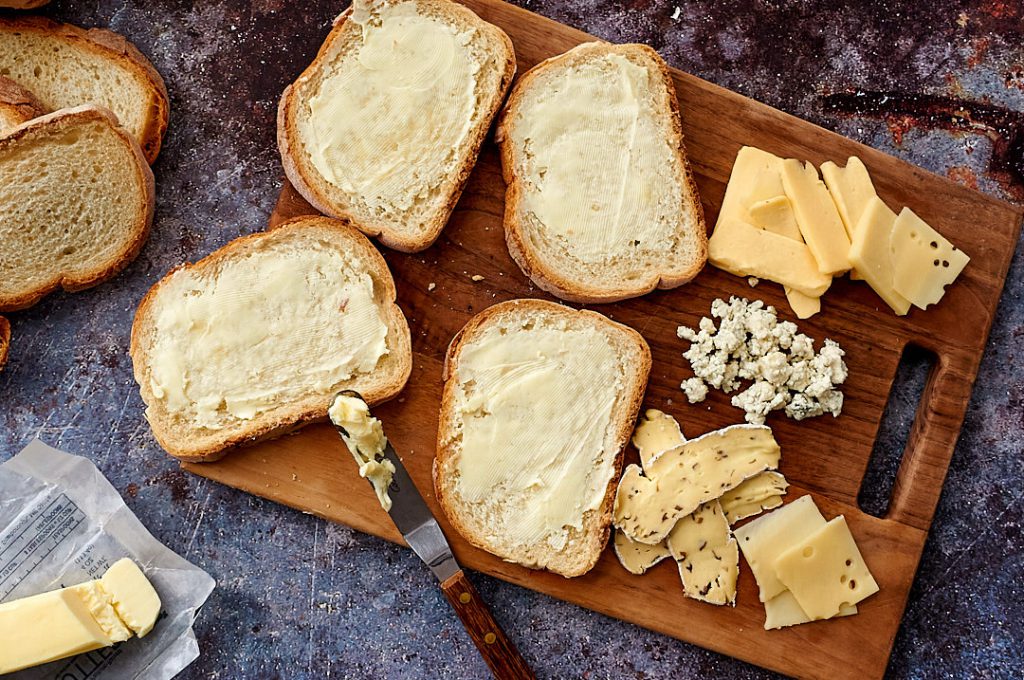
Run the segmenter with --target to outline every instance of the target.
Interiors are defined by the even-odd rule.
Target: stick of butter
[[[130,638],[133,630],[140,638],[152,629],[161,606],[159,597],[146,577],[133,560],[124,558],[113,565],[101,579],[0,604],[0,675],[39,665],[112,645]]]

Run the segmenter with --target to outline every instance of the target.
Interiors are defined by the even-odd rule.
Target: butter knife
[[[515,679],[532,680],[535,676],[512,642],[506,636],[456,561],[449,545],[437,521],[413,482],[389,440],[383,451],[383,457],[390,461],[395,470],[387,492],[392,502],[388,514],[408,544],[422,561],[426,563],[440,583],[441,590],[455,611],[494,676],[500,680]],[[357,392],[348,389],[340,394],[366,402]],[[342,427],[334,425],[341,435],[346,438],[348,434]]]

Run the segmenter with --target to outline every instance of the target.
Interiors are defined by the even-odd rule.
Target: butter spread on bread
[[[511,186],[506,196],[505,228],[511,254],[526,274],[544,289],[567,300],[605,302],[641,295],[656,287],[672,288],[692,279],[702,268],[707,252],[702,210],[682,147],[681,125],[674,90],[664,62],[647,46],[585,43],[532,69],[515,85],[498,129],[505,175]]]
[[[268,231],[240,238],[193,265],[178,268],[153,287],[141,303],[133,325],[131,348],[135,376],[147,407],[146,414],[158,441],[171,454],[188,461],[209,461],[222,456],[230,446],[284,434],[308,422],[325,419],[333,396],[345,389],[357,390],[371,406],[395,395],[404,385],[412,368],[409,328],[395,300],[394,282],[381,255],[360,232],[341,222],[323,217],[301,217]]]
[[[278,117],[278,142],[287,176],[298,192],[322,213],[347,220],[366,235],[378,237],[385,246],[412,253],[426,248],[438,237],[457,201],[477,157],[482,142],[515,73],[515,55],[508,35],[460,4],[446,0],[357,0],[338,18],[314,61],[282,95]]]
[[[441,504],[454,526],[471,542],[507,560],[571,577],[590,570],[607,542],[612,495],[621,464],[621,454],[640,403],[650,363],[649,350],[639,334],[600,315],[537,300],[518,300],[493,306],[470,321],[449,348],[434,482]]]
[[[462,144],[472,128],[476,81],[480,65],[474,58],[469,45],[473,29],[462,30],[418,12],[414,2],[382,6],[376,19],[364,11],[349,18],[362,26],[362,47],[323,77],[318,91],[309,99],[310,116],[300,122],[301,133],[307,136],[312,163],[328,182],[348,192],[358,194],[369,209],[376,211],[396,208],[405,212],[430,193],[441,175],[455,172],[458,159],[454,151]]]
[[[359,475],[371,482],[381,505],[385,511],[390,511],[392,502],[387,492],[395,472],[395,467],[391,461],[382,456],[387,443],[381,421],[370,414],[369,407],[362,399],[342,394],[336,397],[329,408],[328,414],[333,424],[344,430],[342,437],[347,447],[359,466]]]

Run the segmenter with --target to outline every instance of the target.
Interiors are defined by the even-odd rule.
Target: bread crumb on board
[[[428,292],[429,292],[433,291],[436,287],[436,283],[434,282],[430,282],[427,287]]]
[[[473,282],[478,282],[484,280],[485,277],[481,275],[477,274],[470,277]]]

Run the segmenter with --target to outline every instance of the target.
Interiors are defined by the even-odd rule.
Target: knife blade
[[[489,610],[456,561],[450,546],[435,517],[414,483],[390,442],[386,441],[383,451],[377,456],[386,458],[395,468],[387,491],[392,505],[387,512],[403,537],[419,558],[428,565],[440,583],[441,590],[453,608],[493,675],[500,680],[534,680],[535,676],[529,666],[495,620]],[[345,390],[337,396],[353,397],[365,403],[361,395],[351,390]],[[336,422],[335,426],[348,448],[348,433]],[[367,409],[366,417],[372,418]]]
[[[428,565],[438,580],[442,583],[456,574],[460,570],[449,545],[436,519],[416,487],[394,449],[389,441],[382,454],[395,466],[395,472],[388,490],[393,503],[389,514],[396,527],[416,554]]]

